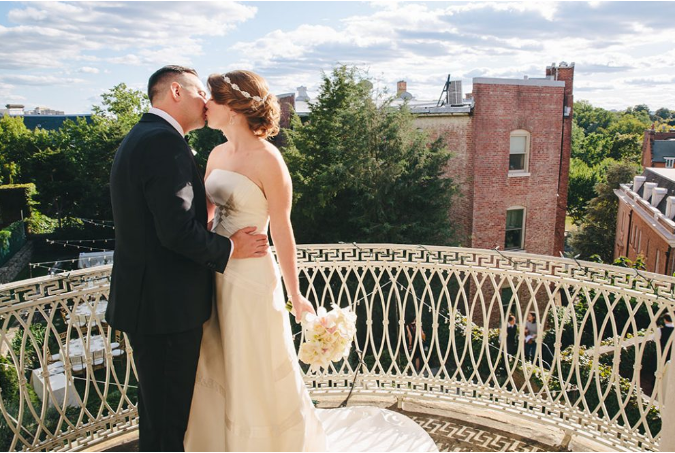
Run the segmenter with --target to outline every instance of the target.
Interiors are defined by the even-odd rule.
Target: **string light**
[[[98,251],[103,252],[112,251],[109,249],[87,246],[77,245],[77,241],[65,240],[46,240],[47,244],[57,245],[61,245],[65,247],[70,247],[75,248],[79,250]]]
[[[76,218],[76,219],[89,224],[105,228],[108,228],[115,229],[113,221],[107,220],[97,220],[82,218]]]
[[[101,257],[84,257],[82,258],[78,258],[61,260],[41,262],[35,263],[29,263],[30,269],[39,268],[46,269],[52,271],[57,264],[76,263],[87,261],[88,265],[92,263],[92,259],[99,263]],[[112,264],[112,258],[107,257],[103,256],[103,263],[100,265]],[[64,273],[69,272],[72,270],[64,269],[57,269],[58,273]]]
[[[63,241],[71,243],[89,243],[102,242],[106,243],[110,241],[111,242],[115,241],[115,238],[104,238],[100,239],[86,239],[78,240],[72,239],[62,240],[64,239],[59,240],[57,239],[53,241],[59,241],[63,242]]]

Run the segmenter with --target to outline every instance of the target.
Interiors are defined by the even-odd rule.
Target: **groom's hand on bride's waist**
[[[232,241],[234,249],[231,258],[235,259],[239,259],[261,257],[267,254],[269,248],[267,235],[263,234],[255,233],[257,227],[246,227],[235,232],[230,238]]]

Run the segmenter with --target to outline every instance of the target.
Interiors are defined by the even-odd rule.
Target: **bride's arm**
[[[300,294],[299,280],[297,268],[296,247],[291,221],[292,193],[292,182],[288,169],[279,152],[275,150],[274,156],[268,158],[261,164],[263,186],[267,198],[270,217],[270,230],[287,292],[293,304],[293,312],[297,321],[301,320],[305,311],[315,314],[315,310],[311,303]]]

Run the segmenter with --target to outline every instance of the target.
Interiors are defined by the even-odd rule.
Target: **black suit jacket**
[[[107,322],[116,329],[132,333],[157,334],[185,331],[200,326],[211,316],[214,271],[223,272],[230,256],[231,244],[229,239],[206,231],[207,217],[205,190],[202,178],[187,142],[168,122],[155,114],[145,114],[124,139],[117,152],[112,167],[110,185],[116,239],[109,300],[106,316]]]

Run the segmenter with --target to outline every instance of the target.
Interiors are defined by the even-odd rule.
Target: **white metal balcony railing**
[[[487,406],[536,422],[555,426],[619,449],[657,450],[661,425],[659,408],[666,357],[654,335],[661,316],[675,309],[675,278],[622,268],[543,256],[475,249],[394,245],[301,245],[298,254],[303,292],[314,302],[327,307],[333,303],[354,308],[358,316],[356,345],[362,352],[365,365],[353,391],[360,396]],[[80,450],[137,427],[135,371],[130,347],[124,336],[108,328],[100,315],[108,293],[110,265],[0,286],[0,375],[1,397],[0,450]],[[355,351],[348,360],[335,364],[323,374],[306,373],[306,382],[315,398],[347,394],[359,362]],[[515,315],[519,334],[510,355],[504,331],[509,313]],[[525,346],[525,317],[534,311],[539,331],[532,346]],[[417,330],[405,329],[411,319],[416,319]],[[407,330],[415,333],[409,349]],[[526,351],[535,354],[527,361]]]

